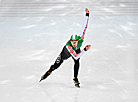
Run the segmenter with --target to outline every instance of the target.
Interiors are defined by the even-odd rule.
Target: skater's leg
[[[79,59],[77,60],[74,59],[74,77],[77,78],[78,76],[79,67],[80,63],[79,64]]]
[[[78,73],[80,64],[79,62],[80,58],[77,60],[76,61],[73,57],[74,63],[74,77],[77,78],[78,77]],[[81,50],[79,49],[77,50],[76,51],[77,54],[81,52]]]
[[[61,56],[60,54],[53,65],[52,64],[49,70],[42,76],[40,82],[48,77],[52,72],[53,71],[59,67],[63,62],[62,58],[61,60]]]
[[[80,84],[77,77],[78,77],[79,65],[79,59],[77,60],[74,59],[74,76],[73,80],[75,84],[76,87],[80,87],[79,84]]]
[[[58,68],[63,62],[62,58],[61,60],[61,56],[60,54],[53,65],[52,64],[49,70],[51,72]]]

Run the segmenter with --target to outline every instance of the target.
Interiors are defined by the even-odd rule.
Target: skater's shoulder
[[[83,39],[79,36],[78,35],[79,41],[79,42],[83,42],[85,40]]]
[[[71,46],[71,44],[70,39],[66,44],[67,46]]]

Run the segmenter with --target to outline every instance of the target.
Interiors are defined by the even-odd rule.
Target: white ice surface
[[[138,36],[138,0],[65,0],[46,0],[48,1],[40,0],[0,0],[0,101],[3,102],[137,102],[138,100]],[[79,34],[85,17],[85,12],[84,11],[87,6],[90,12],[90,17],[88,27],[86,33],[85,40],[82,46],[82,50],[87,44],[92,44],[92,49],[84,54],[81,58],[81,63],[79,73],[80,89],[74,87],[73,80],[73,62],[72,57],[64,62],[59,69],[55,70],[49,78],[40,83],[39,82],[41,75],[48,70],[51,64],[53,64],[56,58],[72,34]]]

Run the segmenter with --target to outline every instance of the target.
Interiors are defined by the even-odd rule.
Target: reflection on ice
[[[32,28],[38,26],[36,25],[30,25],[22,27],[22,29],[27,29]]]
[[[1,81],[0,84],[7,84],[11,81],[9,80],[3,80],[5,81]]]
[[[122,7],[127,7],[127,5],[120,3],[119,5]]]
[[[123,31],[128,31],[134,29],[132,27],[124,26],[125,25],[121,25],[119,26],[125,30]]]
[[[129,48],[131,46],[128,44],[124,45],[117,45],[116,48],[120,48],[126,50],[126,48]]]
[[[107,11],[105,12],[110,12],[114,13],[116,12],[108,8],[103,8],[103,10]]]

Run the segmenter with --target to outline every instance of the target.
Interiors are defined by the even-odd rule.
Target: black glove
[[[85,13],[87,14],[85,15],[89,17],[89,13]]]
[[[84,49],[84,51],[87,51],[86,47],[88,47],[88,44]]]

